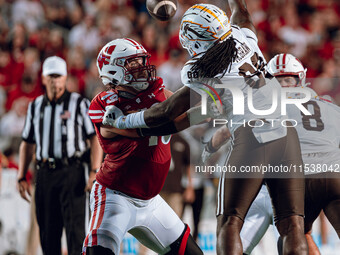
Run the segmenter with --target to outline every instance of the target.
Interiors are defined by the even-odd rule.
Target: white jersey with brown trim
[[[312,115],[304,115],[295,105],[287,105],[287,113],[289,118],[295,120],[297,124],[296,129],[298,133],[302,154],[315,153],[325,153],[337,151],[340,151],[339,147],[340,143],[340,108],[334,104],[321,99],[311,99],[311,100],[303,104]]]
[[[200,79],[197,73],[192,72],[191,67],[195,59],[189,60],[183,68],[181,72],[182,81],[184,85],[189,87],[201,95],[208,92],[216,98],[216,91],[219,95],[226,111],[226,115],[218,117],[228,121],[228,127],[233,135],[236,129],[241,126],[246,126],[253,120],[258,120],[253,130],[256,139],[261,143],[272,141],[285,136],[288,133],[282,122],[285,116],[281,116],[281,107],[280,100],[277,100],[277,107],[268,114],[263,111],[272,109],[274,96],[276,98],[280,95],[281,87],[276,79],[265,79],[266,67],[266,62],[257,44],[258,41],[256,35],[251,30],[232,25],[232,35],[238,51],[237,56],[227,72],[216,75],[214,79]],[[196,59],[202,56],[204,54],[196,56]],[[239,107],[235,107],[237,102]],[[244,111],[240,111],[241,107]],[[262,112],[255,112],[257,110]]]

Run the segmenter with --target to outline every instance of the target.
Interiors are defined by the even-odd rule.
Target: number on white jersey
[[[313,108],[313,114],[311,115],[304,115],[301,111],[302,119],[302,123],[304,128],[309,131],[320,131],[324,130],[324,124],[322,120],[321,119],[321,114],[320,107],[317,103],[316,101],[310,101],[308,102],[303,104],[303,106],[307,109],[308,109],[308,105],[311,105]]]

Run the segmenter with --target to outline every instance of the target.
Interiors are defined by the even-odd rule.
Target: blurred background
[[[0,0],[0,163],[0,229],[0,254],[40,254],[33,223],[30,205],[19,198],[16,189],[16,172],[18,161],[18,147],[28,104],[33,99],[44,92],[41,80],[41,65],[45,58],[55,55],[66,59],[68,67],[68,90],[78,92],[91,100],[103,87],[97,73],[96,56],[103,45],[116,38],[129,37],[139,41],[152,56],[151,63],[157,66],[158,76],[162,77],[167,88],[174,91],[181,87],[180,70],[189,57],[186,51],[182,49],[178,39],[179,26],[182,15],[189,7],[196,3],[212,3],[227,11],[230,16],[226,1],[219,0],[211,1],[178,0],[178,8],[175,16],[168,22],[155,21],[147,12],[144,0]],[[311,87],[320,95],[328,95],[340,104],[340,1],[334,0],[247,0],[247,6],[258,32],[259,46],[268,62],[277,53],[291,53],[298,57],[307,69],[307,76],[311,83]],[[202,188],[203,209],[200,217],[198,242],[206,254],[215,254],[215,229],[214,212],[216,183],[212,179],[197,183],[197,189]],[[340,248],[338,240],[327,223],[319,225],[318,220],[313,235],[324,254],[334,254],[336,247]],[[201,130],[192,129],[182,136],[188,140],[193,153],[201,154],[197,151]],[[128,254],[140,254],[137,241],[128,236],[123,244],[123,253]],[[253,254],[272,254],[274,240],[270,234]],[[183,217],[194,226],[194,212],[185,209]],[[32,165],[32,177],[35,172]]]

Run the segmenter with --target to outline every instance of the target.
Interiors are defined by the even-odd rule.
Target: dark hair
[[[224,41],[215,43],[212,47],[208,49],[202,57],[197,59],[194,63],[191,69],[194,72],[198,72],[199,77],[206,78],[212,78],[218,74],[227,72],[231,66],[231,64],[235,61],[237,54],[236,42],[234,40],[232,36]]]

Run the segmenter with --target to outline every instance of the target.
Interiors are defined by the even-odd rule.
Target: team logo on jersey
[[[210,41],[214,41],[215,40],[219,38],[217,36],[216,38],[216,33],[211,31],[209,27],[204,27],[200,24],[194,23],[190,21],[183,21],[182,26],[184,26],[183,32],[184,31],[183,35],[190,40]]]

